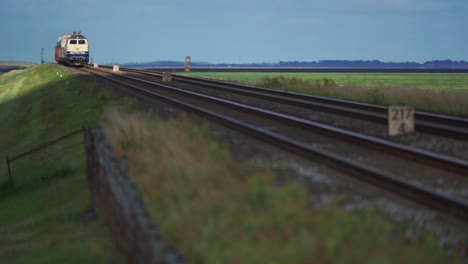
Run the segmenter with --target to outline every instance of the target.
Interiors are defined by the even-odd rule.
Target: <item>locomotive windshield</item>
[[[74,39],[76,40],[70,40],[69,44],[73,45],[78,44],[86,44],[86,40],[81,40],[83,39],[78,40]]]

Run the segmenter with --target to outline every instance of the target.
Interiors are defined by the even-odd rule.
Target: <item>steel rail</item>
[[[94,75],[130,88],[135,92],[154,99],[160,100],[177,107],[210,119],[253,136],[265,142],[288,150],[316,161],[318,159],[324,161],[331,166],[337,168],[362,180],[398,194],[461,219],[468,222],[468,203],[460,199],[452,197],[442,193],[435,192],[428,188],[404,181],[384,171],[351,159],[330,152],[325,150],[315,149],[301,142],[263,129],[223,115],[215,112],[200,108],[194,105],[177,100],[140,87],[89,71]]]
[[[370,121],[383,124],[387,124],[388,120],[388,107],[386,106],[356,102],[346,100],[301,94],[251,86],[240,88],[234,87],[239,84],[229,84],[225,87],[212,83],[217,81],[211,81],[201,80],[198,78],[178,76],[172,76],[177,81],[192,84],[196,84],[205,86],[210,85],[211,88],[220,89],[234,93],[282,103],[346,116]],[[468,118],[463,118],[425,112],[415,111],[415,130],[439,135],[462,139],[468,139]]]
[[[367,103],[327,97],[303,94],[299,93],[279,90],[268,88],[258,87],[215,80],[193,77],[188,77],[177,75],[175,75],[176,79],[181,80],[195,80],[213,84],[225,85],[230,87],[234,87],[253,90],[256,91],[263,91],[274,94],[307,100],[312,100],[324,103],[332,103],[335,105],[340,105],[345,107],[349,107],[386,114],[388,110],[388,106]],[[426,121],[438,122],[441,123],[454,126],[458,126],[468,128],[468,118],[427,112],[423,111],[415,111],[416,118]],[[150,73],[152,71],[144,71]],[[121,70],[127,70],[125,68]]]
[[[374,122],[384,124],[388,123],[388,107],[386,106],[318,96],[309,95],[266,88],[238,84],[215,80],[200,78],[175,75],[172,77],[176,81],[189,84],[200,85],[207,88],[216,89],[238,94],[291,105],[340,115]],[[448,137],[460,139],[468,139],[468,118],[452,116],[434,113],[419,111],[415,111],[415,127],[417,131]],[[161,76],[161,73],[151,71],[126,68],[120,68],[124,71]]]
[[[170,86],[130,76],[97,70],[110,74],[135,81],[166,89],[168,91],[174,92],[229,107],[238,110],[264,116],[266,118],[279,120],[295,126],[305,128],[322,134],[326,136],[330,136],[370,147],[374,149],[401,156],[413,159],[431,166],[439,166],[449,171],[453,171],[465,175],[468,170],[468,161],[462,159],[441,154],[417,148],[359,133],[335,127],[317,122],[272,111],[231,101]]]

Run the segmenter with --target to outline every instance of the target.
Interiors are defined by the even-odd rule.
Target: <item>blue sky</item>
[[[363,59],[376,59],[384,61],[424,61],[438,59],[468,60],[468,0],[329,0],[325,1],[307,0],[238,0],[234,1],[210,0],[197,1],[189,0],[32,0],[0,0],[0,60],[40,61],[40,49],[44,47],[46,60],[53,61],[53,48],[60,34],[81,30],[89,40],[91,57],[97,62],[135,62],[165,60],[184,60],[185,55],[192,55],[192,61],[239,63],[256,62],[273,62],[294,60],[309,61],[332,59],[352,60]]]

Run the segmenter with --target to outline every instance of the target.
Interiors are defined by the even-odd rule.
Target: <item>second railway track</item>
[[[109,81],[116,83],[142,95],[160,100],[242,131],[269,143],[289,150],[303,156],[322,161],[360,179],[450,214],[468,220],[468,197],[438,187],[435,178],[430,173],[447,173],[446,179],[452,178],[454,183],[451,188],[458,182],[468,180],[464,174],[468,167],[468,161],[443,155],[335,128],[294,117],[230,101],[188,91],[181,89],[107,71],[89,68],[85,70]],[[402,163],[410,172],[403,175],[403,170],[398,170]],[[321,143],[337,140],[341,143],[330,143],[333,147],[325,146]],[[421,175],[420,179],[411,173],[427,173],[423,171],[429,171],[428,175]],[[359,154],[357,158],[352,158],[353,152],[364,152],[369,154]],[[396,162],[392,165],[386,166],[388,162]],[[379,160],[378,155],[387,155]],[[343,147],[353,143],[355,146]]]
[[[209,79],[189,77],[177,75],[173,75],[173,80],[182,83],[201,86],[219,91],[247,96],[311,110],[313,110],[336,114],[342,116],[365,120],[381,124],[387,124],[388,110],[386,106],[318,96],[309,95],[266,88],[245,85]],[[466,140],[468,139],[468,118],[452,116],[421,111],[415,111],[415,124],[416,130],[425,133],[447,137]],[[150,71],[127,68],[121,68],[121,70],[134,73],[151,75],[161,77],[163,73]],[[109,66],[99,66],[105,68],[112,68]]]

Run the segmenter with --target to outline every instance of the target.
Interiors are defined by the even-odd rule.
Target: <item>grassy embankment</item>
[[[389,73],[191,73],[192,76],[226,80],[261,86],[317,95],[388,105],[393,104],[406,104],[411,105],[420,110],[468,116],[468,74],[448,74],[414,73],[403,74]],[[325,79],[332,80],[331,84],[325,85]]]
[[[396,229],[372,212],[357,214],[347,214],[332,204],[317,212],[311,209],[304,186],[293,182],[281,187],[275,185],[271,174],[252,165],[240,164],[233,162],[227,149],[222,143],[214,141],[207,136],[206,128],[184,118],[178,120],[160,121],[137,115],[122,114],[117,111],[110,111],[104,128],[118,158],[125,153],[129,159],[129,173],[143,197],[152,217],[159,227],[166,242],[179,248],[189,259],[189,263],[446,263],[451,262],[430,236],[424,237],[414,244],[403,240]]]
[[[106,105],[129,105],[129,103],[116,98],[105,92],[95,83],[73,77],[68,71],[54,64],[44,64],[30,67],[24,70],[11,72],[0,76],[0,157],[2,157],[0,164],[0,262],[15,263],[99,263],[108,262],[110,247],[108,235],[95,221],[86,220],[86,216],[90,210],[90,197],[85,175],[84,153],[81,135],[63,142],[49,149],[38,152],[11,164],[13,184],[9,183],[4,159],[6,155],[16,155],[85,125],[97,124]]]
[[[151,215],[162,231],[164,239],[181,249],[193,262],[218,263],[367,263],[445,263],[447,258],[431,237],[422,238],[416,245],[406,242],[390,231],[390,226],[373,213],[361,214],[347,214],[332,205],[319,212],[312,211],[307,201],[305,189],[295,182],[280,188],[274,186],[271,174],[249,165],[243,165],[232,162],[227,149],[221,143],[212,141],[206,134],[206,129],[186,120],[157,121],[139,116],[113,113],[107,117],[106,132],[118,155],[128,154],[130,174],[148,205]],[[0,259],[13,263],[107,263],[109,242],[96,223],[81,220],[90,207],[89,195],[84,174],[83,149],[79,147],[66,148],[62,145],[55,149],[63,152],[42,152],[12,164],[14,185],[7,184],[6,167],[0,166]],[[0,77],[0,155],[19,153],[82,125],[96,124],[106,104],[129,106],[130,102],[118,100],[100,90],[96,84],[74,79],[66,72],[56,75],[57,65],[41,65],[19,72],[9,73]],[[79,139],[65,146],[80,143]]]

